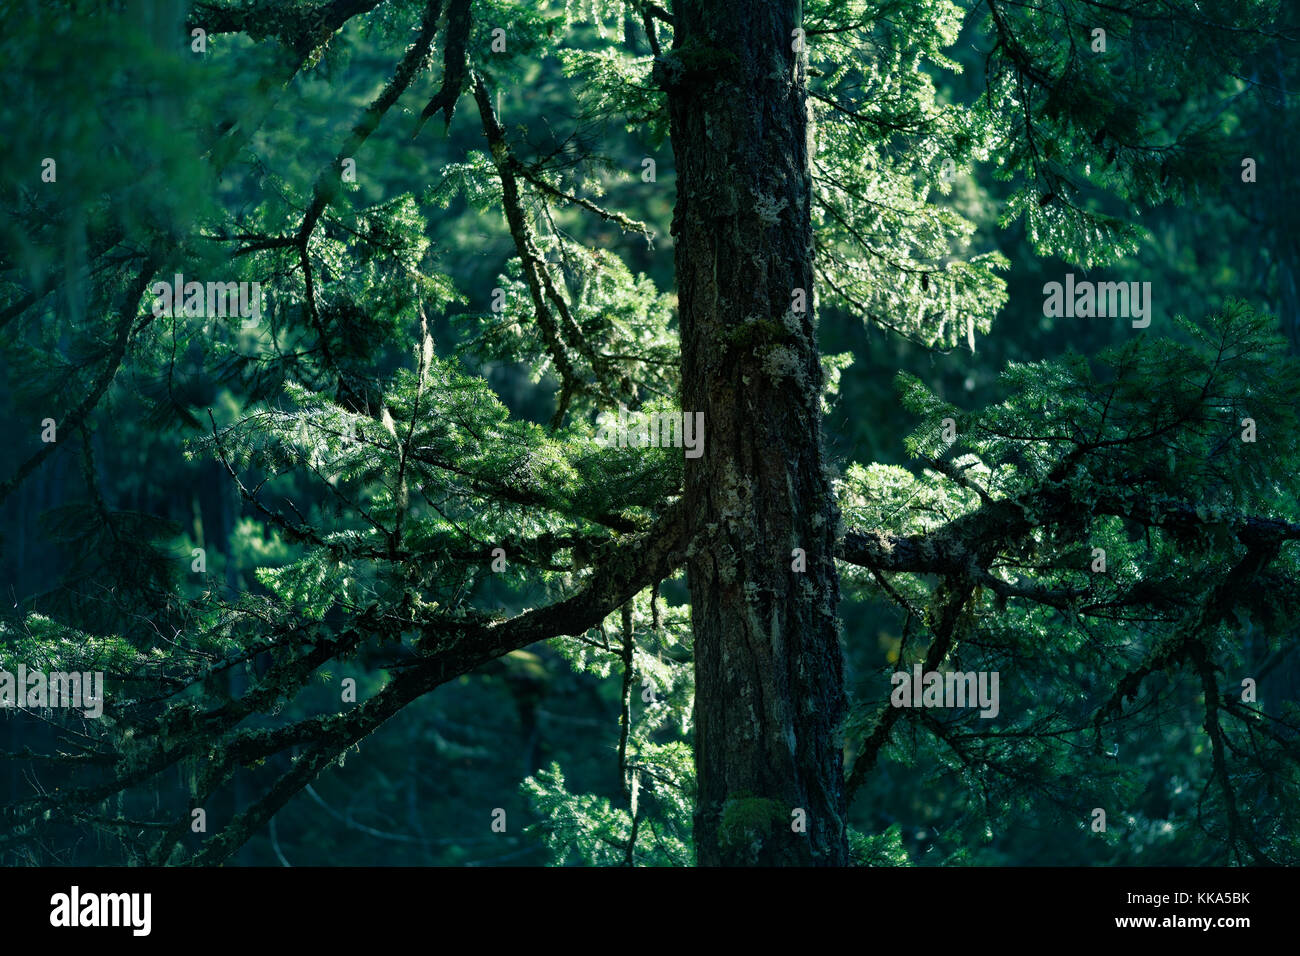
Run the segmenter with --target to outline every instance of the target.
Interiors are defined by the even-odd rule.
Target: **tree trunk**
[[[676,4],[675,46],[655,63],[656,79],[669,95],[678,192],[673,224],[683,357],[683,412],[704,412],[704,453],[686,461],[685,495],[695,543],[687,554],[696,660],[695,746],[699,793],[694,827],[700,865],[844,865],[847,855],[840,733],[844,709],[843,668],[837,630],[838,582],[832,556],[838,516],[823,465],[820,404],[822,377],[813,327],[813,268],[805,56],[798,47],[799,0],[689,0]]]

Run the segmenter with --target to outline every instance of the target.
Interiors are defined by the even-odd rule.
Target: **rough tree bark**
[[[822,378],[812,319],[813,268],[805,56],[800,49],[800,0],[689,0],[676,4],[673,49],[656,59],[656,80],[668,92],[678,192],[673,224],[683,357],[683,411],[705,413],[703,457],[686,460],[685,502],[694,543],[687,557],[696,657],[697,854],[700,865],[844,865],[847,857],[840,729],[845,704],[837,622],[838,582],[832,554],[838,515],[824,468],[819,404]]]

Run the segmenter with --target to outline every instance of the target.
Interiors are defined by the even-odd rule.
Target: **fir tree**
[[[837,312],[930,350],[974,349],[1007,301],[1008,258],[982,242],[953,185],[990,169],[1007,197],[1000,221],[1077,270],[1113,263],[1140,248],[1142,210],[1211,193],[1236,163],[1225,122],[1183,109],[1251,95],[1251,58],[1290,43],[1265,0],[1202,3],[1178,14],[1137,0],[1027,4],[892,0],[507,3],[500,0],[201,2],[169,14],[79,2],[9,14],[0,113],[10,147],[0,226],[0,327],[14,418],[55,422],[54,441],[29,428],[0,480],[0,503],[73,460],[81,485],[44,510],[48,533],[70,556],[58,583],[9,610],[0,624],[0,667],[107,673],[103,718],[51,713],[60,734],[27,729],[5,756],[43,782],[9,795],[0,854],[13,861],[61,860],[76,833],[107,836],[113,857],[148,863],[223,863],[388,720],[465,675],[508,667],[523,721],[541,642],[616,696],[618,717],[601,737],[622,785],[615,794],[578,791],[558,761],[520,781],[553,862],[642,865],[879,865],[914,861],[894,820],[849,827],[855,796],[881,799],[897,779],[943,803],[942,860],[965,861],[1029,816],[1085,833],[1097,807],[1112,823],[1091,835],[1125,861],[1126,840],[1184,862],[1296,863],[1295,689],[1267,676],[1294,646],[1299,594],[1296,458],[1300,380],[1273,318],[1244,303],[1139,331],[1105,352],[1006,365],[997,402],[968,409],[900,372],[897,429],[911,466],[840,458],[822,424],[856,358],[818,350],[819,314]],[[202,531],[104,495],[96,450],[111,444],[123,408],[140,434],[161,432],[165,471],[180,454],[239,499],[246,559],[209,552]],[[891,672],[921,669],[1000,674],[1000,716],[891,704]],[[249,315],[158,308],[156,288],[174,278],[261,285],[268,301]],[[845,673],[843,599],[878,602],[901,636],[870,673]],[[668,290],[631,263],[662,231],[615,200],[637,182],[671,197],[675,286]],[[685,455],[680,441],[600,443],[599,428],[624,415],[703,415],[703,455]],[[985,54],[980,95],[964,103],[939,88],[964,28]],[[571,102],[562,116],[523,113],[543,65],[568,79]],[[351,82],[364,75],[364,101],[343,125],[296,114]],[[119,41],[91,90],[60,64],[107,33]],[[435,179],[388,192],[375,167],[411,170],[424,149],[446,157]],[[1172,778],[1172,837],[1137,806],[1145,789]],[[523,365],[534,387],[524,399],[494,388],[493,369]],[[499,275],[463,261],[495,241],[509,250]],[[1172,770],[1132,756],[1146,749],[1192,754]],[[645,161],[619,168],[608,144],[631,142]]]

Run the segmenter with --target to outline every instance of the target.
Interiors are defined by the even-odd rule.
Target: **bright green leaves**
[[[130,642],[116,635],[96,635],[79,630],[40,614],[28,614],[20,624],[0,624],[0,670],[15,672],[20,664],[31,670],[74,672],[99,670],[110,672],[129,669],[142,663],[140,655]]]
[[[925,782],[909,812],[948,820],[933,849],[939,861],[955,846],[993,842],[1028,818],[1085,833],[1091,807],[1107,808],[1108,828],[1086,854],[1125,862],[1135,843],[1156,859],[1188,852],[1186,825],[1196,801],[1151,795],[1165,786],[1169,767],[1151,756],[1189,753],[1206,715],[1199,675],[1187,672],[1188,646],[1204,647],[1216,660],[1232,748],[1247,747],[1235,681],[1257,669],[1262,647],[1290,639],[1300,606],[1294,546],[1261,544],[1268,518],[1294,521],[1300,468],[1293,436],[1300,433],[1300,376],[1282,348],[1272,320],[1234,302],[1201,323],[1180,322],[1178,340],[1139,336],[1090,360],[1073,353],[1054,361],[1010,365],[1001,379],[1007,399],[977,412],[963,412],[908,376],[898,377],[904,406],[922,419],[906,446],[931,468],[850,467],[837,489],[846,527],[906,535],[960,522],[962,554],[982,553],[984,566],[970,565],[972,580],[943,669],[1000,671],[1003,701],[996,728],[967,720],[903,721],[892,731],[872,797],[884,799],[892,775],[902,772]],[[868,681],[845,732],[864,740],[888,709],[886,674],[924,656],[951,589],[926,574],[887,574],[885,586],[862,568],[842,576],[851,593],[861,587],[899,606],[882,625],[880,674]],[[1255,770],[1233,773],[1233,786],[1272,802]],[[1128,674],[1148,674],[1114,712],[1102,709]],[[1184,768],[1206,790],[1208,757]],[[1132,808],[1164,804],[1172,825]],[[1267,849],[1285,856],[1288,841],[1274,830]],[[935,794],[953,802],[935,811]]]
[[[676,330],[672,328],[672,300],[643,275],[634,276],[617,256],[603,250],[593,250],[556,236],[540,242],[541,257],[561,264],[552,270],[555,282],[563,282],[567,305],[581,347],[566,352],[580,378],[616,383],[620,399],[631,407],[656,398],[672,398],[678,393],[679,345]],[[468,333],[458,350],[484,360],[527,362],[534,383],[553,370],[547,339],[536,318],[534,302],[518,261],[511,259],[492,293],[489,313],[462,315],[457,320]],[[577,395],[571,407],[574,417],[589,418],[602,411],[615,411],[606,400],[588,393]]]
[[[930,68],[954,69],[957,65],[941,52],[954,41],[961,13],[953,3],[885,4],[890,8],[907,7],[907,15],[896,20],[872,4],[835,5],[807,10],[809,62],[824,75],[810,80],[815,149],[811,159],[814,184],[813,224],[816,231],[818,284],[822,300],[926,346],[975,348],[975,334],[988,332],[993,316],[1005,301],[1004,283],[996,274],[1009,265],[999,253],[976,253],[972,241],[975,227],[956,204],[931,198],[949,195],[974,162],[987,158],[994,131],[979,115],[940,100]]]
[[[580,99],[587,115],[593,118],[622,121],[629,132],[642,132],[651,146],[662,145],[668,134],[668,121],[664,94],[651,83],[652,58],[647,56],[636,57],[616,50],[562,49],[558,51],[566,76],[582,78]]]
[[[320,621],[339,598],[346,598],[349,580],[343,570],[329,560],[328,554],[315,550],[293,564],[280,568],[261,568],[256,571],[257,579],[287,606],[286,610],[314,621]]]
[[[471,207],[481,212],[499,209],[501,190],[491,158],[488,153],[481,150],[469,150],[463,161],[446,165],[439,181],[428,189],[422,198],[422,202],[446,210],[456,195],[463,195]]]
[[[944,419],[952,418],[958,449],[972,451],[999,475],[997,490],[1006,493],[1030,487],[1067,458],[1079,467],[1094,462],[1097,480],[1227,504],[1249,510],[1269,507],[1293,463],[1286,444],[1244,440],[1243,418],[1253,418],[1257,435],[1283,436],[1297,433],[1295,376],[1277,353],[1278,340],[1271,317],[1256,314],[1242,303],[1230,303],[1221,314],[1201,323],[1178,322],[1185,341],[1141,337],[1099,354],[1093,363],[1072,352],[1055,361],[1009,365],[1000,378],[1009,399],[971,416],[936,398],[915,377],[899,375],[902,405],[924,420],[906,443],[911,454],[938,457],[950,443],[945,438]]]
[[[562,772],[558,765],[552,764],[550,770],[544,770],[524,782],[523,786],[535,811],[547,821],[535,826],[534,832],[539,835],[551,854],[553,865],[562,865],[572,860],[601,866],[616,866],[624,862],[631,833],[631,820],[628,811],[614,806],[610,798],[587,794],[568,793]]]
[[[661,598],[652,606],[649,594],[643,593],[632,599],[629,619],[617,612],[583,636],[557,638],[552,644],[576,670],[604,679],[602,691],[626,693],[625,709],[620,708],[619,722],[610,724],[606,735],[623,759],[624,793],[614,801],[597,793],[570,793],[558,764],[524,782],[524,789],[537,813],[545,820],[534,828],[548,846],[555,864],[573,860],[589,864],[619,864],[631,859],[638,865],[689,865],[694,862],[691,839],[695,789],[693,756],[689,741],[694,695],[689,607],[665,605]],[[632,814],[637,820],[636,845],[629,850]],[[627,646],[631,640],[631,670],[627,670]]]
[[[1144,232],[1107,197],[1117,197],[1131,208],[1188,201],[1200,186],[1218,181],[1231,165],[1219,130],[1203,118],[1216,106],[1240,91],[1232,72],[1249,72],[1252,53],[1264,39],[1253,28],[1269,28],[1277,6],[1269,1],[1240,3],[1219,25],[1199,13],[1152,20],[1141,3],[1094,4],[1072,0],[1047,8],[1032,8],[997,0],[980,6],[991,47],[989,93],[979,108],[1000,134],[997,145],[998,175],[1018,183],[1003,216],[1004,224],[1022,218],[1037,249],[1083,266],[1107,264],[1132,251]]]

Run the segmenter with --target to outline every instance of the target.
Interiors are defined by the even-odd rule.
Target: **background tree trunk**
[[[704,455],[686,462],[686,498],[697,541],[688,555],[696,661],[697,854],[700,865],[844,865],[847,861],[840,727],[844,710],[843,669],[836,619],[838,584],[832,553],[838,515],[824,468],[819,404],[822,379],[812,320],[813,269],[805,55],[798,49],[799,0],[693,0],[677,4],[674,48],[656,64],[656,77],[669,94],[678,194],[673,223],[683,356],[683,411],[705,413]],[[796,548],[806,555],[806,571],[795,570]],[[806,820],[806,832],[795,832],[798,809]]]

